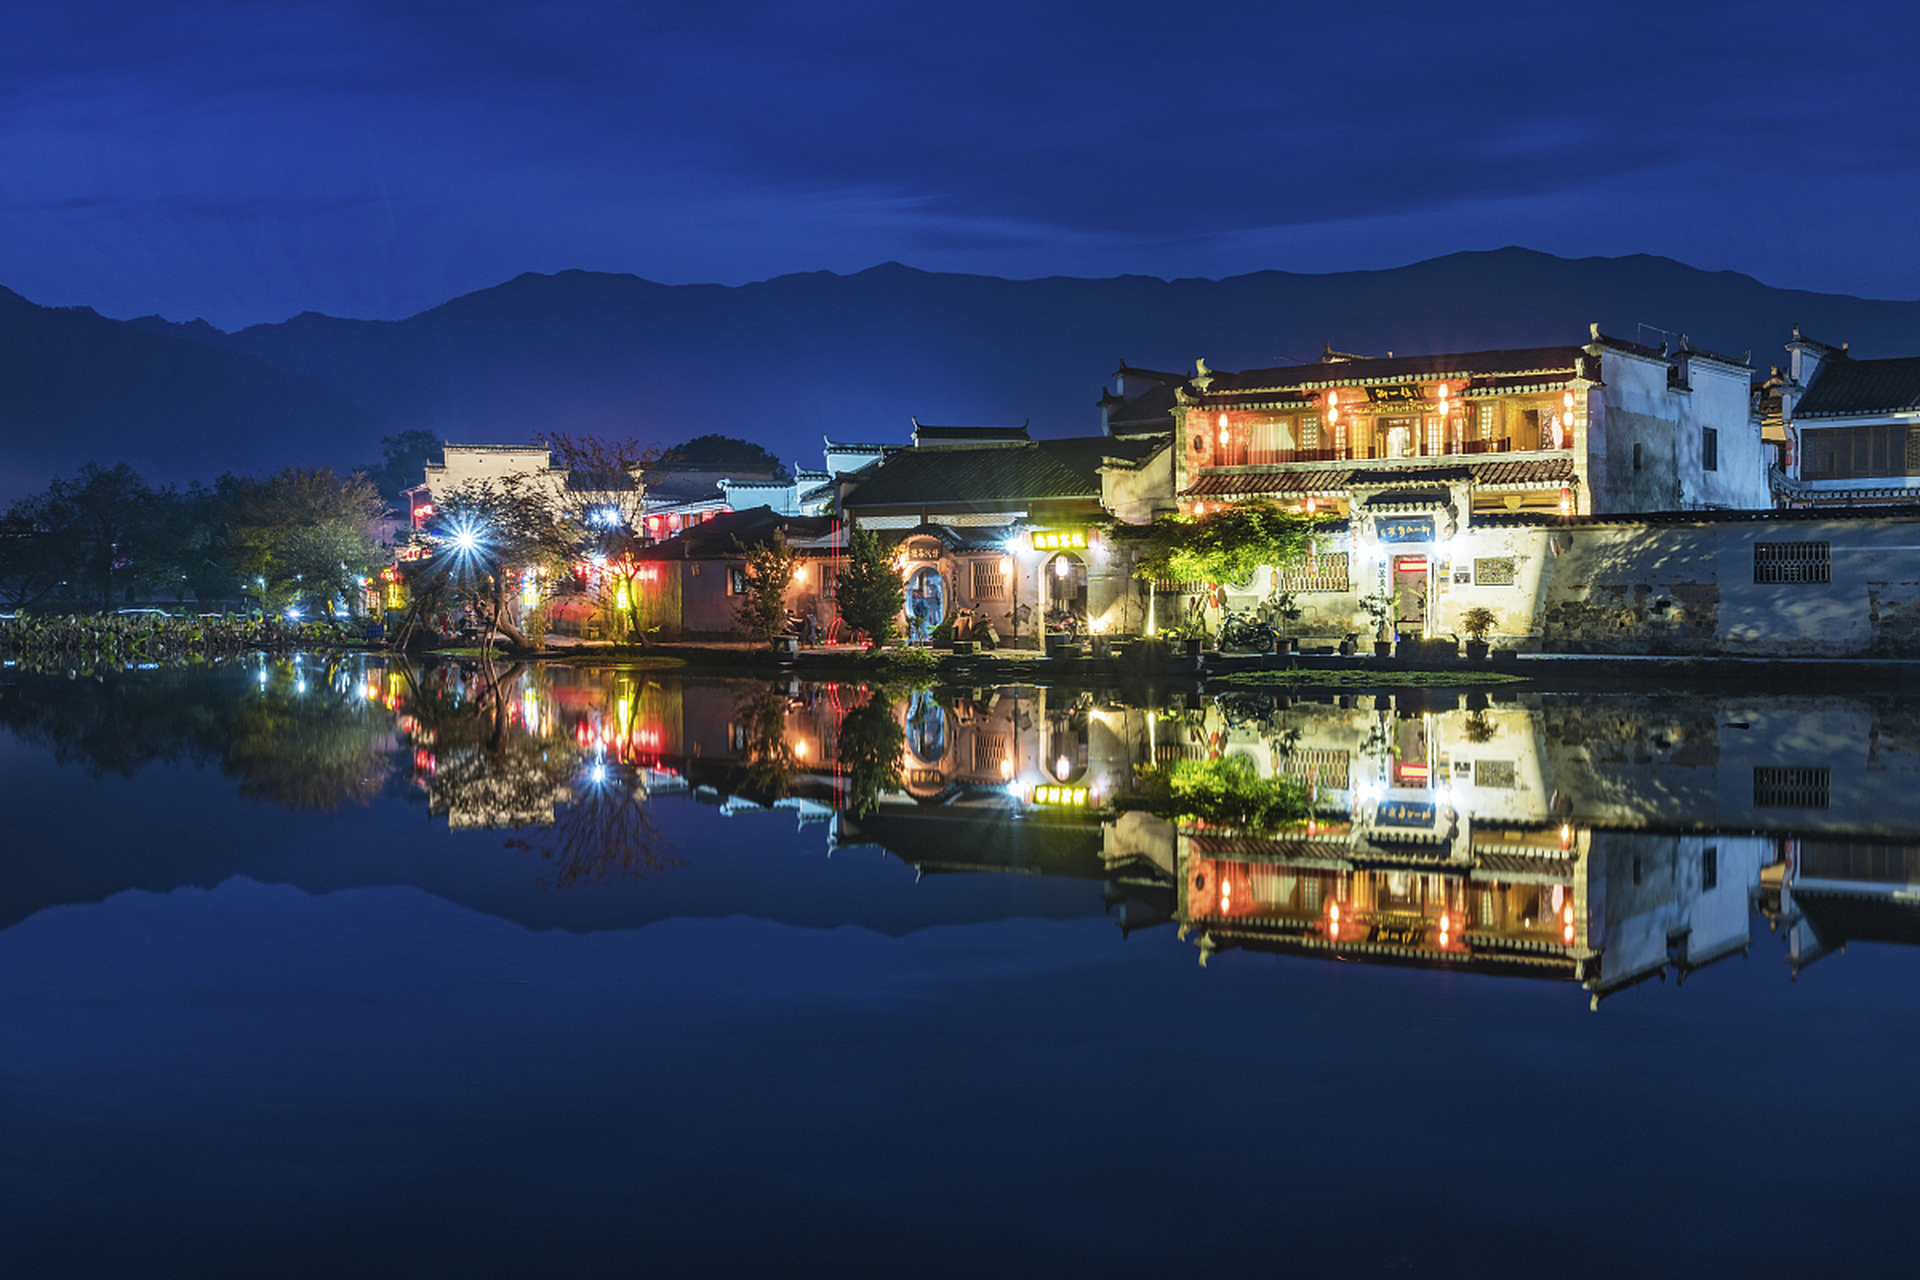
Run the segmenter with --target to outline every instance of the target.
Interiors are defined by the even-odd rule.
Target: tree
[[[785,468],[778,457],[756,443],[712,433],[700,436],[666,450],[658,461],[679,466],[722,468],[733,467],[756,470],[768,470],[784,475]]]
[[[46,495],[36,495],[14,503],[0,522],[0,602],[15,610],[30,607],[49,597],[66,580],[67,568],[47,512]]]
[[[13,513],[30,532],[25,544],[17,544],[23,560],[0,573],[24,578],[20,588],[44,596],[46,575],[56,574],[54,589],[68,587],[66,594],[106,607],[129,590],[147,590],[177,584],[177,574],[170,578],[165,546],[167,525],[178,496],[173,489],[155,490],[124,462],[108,469],[88,462],[71,480],[55,478],[44,493],[14,505]]]
[[[847,810],[855,819],[874,811],[883,792],[895,791],[904,785],[901,772],[905,735],[894,704],[884,691],[875,689],[865,702],[847,713],[839,726],[837,763],[845,772],[847,780]]]
[[[535,438],[549,449],[554,459],[568,469],[571,483],[588,496],[588,509],[577,513],[584,532],[585,551],[600,555],[609,592],[608,608],[628,635],[645,640],[639,582],[641,564],[636,554],[647,541],[644,511],[646,478],[662,457],[661,447],[631,438],[617,440],[555,432]]]
[[[1136,578],[1219,583],[1244,581],[1263,565],[1282,569],[1305,557],[1317,519],[1285,510],[1273,503],[1256,501],[1227,505],[1201,518],[1177,514],[1162,515],[1140,530],[1122,525],[1115,533],[1139,538],[1144,546],[1133,573]]]
[[[898,636],[897,621],[905,603],[904,583],[876,533],[852,521],[845,560],[835,589],[840,616],[857,633],[867,637],[871,645],[884,645]]]
[[[771,646],[784,629],[786,593],[791,585],[800,554],[787,543],[784,528],[776,528],[770,538],[749,546],[743,546],[735,540],[744,557],[744,592],[736,603],[736,627],[742,634]]]
[[[400,503],[402,491],[423,483],[425,465],[443,462],[442,443],[433,432],[415,429],[382,438],[383,461],[364,468],[364,472],[376,487],[381,499],[392,506]]]
[[[402,562],[402,571],[417,608],[431,607],[445,599],[465,607],[482,621],[488,645],[497,631],[522,649],[535,647],[507,614],[509,580],[543,570],[554,576],[567,571],[580,548],[580,537],[566,520],[550,488],[518,475],[501,479],[466,484],[446,495],[438,495],[434,519],[415,544],[426,555]]]
[[[330,470],[287,468],[264,480],[226,480],[227,554],[232,569],[275,612],[307,596],[342,601],[357,610],[360,580],[378,569],[383,559],[371,529],[385,509],[372,483],[359,472],[342,479]]]

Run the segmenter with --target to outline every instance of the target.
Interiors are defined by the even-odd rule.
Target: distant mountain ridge
[[[380,435],[418,427],[461,442],[520,442],[543,430],[631,435],[667,443],[710,432],[751,439],[802,465],[818,465],[821,438],[905,439],[909,423],[1031,422],[1041,437],[1096,431],[1101,385],[1122,358],[1139,367],[1186,370],[1197,356],[1228,370],[1311,360],[1323,346],[1378,355],[1581,343],[1595,320],[1612,334],[1654,343],[1684,331],[1694,344],[1735,355],[1750,351],[1758,373],[1781,361],[1792,327],[1865,356],[1920,354],[1920,304],[1771,288],[1737,272],[1706,272],[1654,256],[1571,259],[1515,248],[1456,254],[1389,270],[1310,275],[1266,271],[1219,280],[1144,278],[1018,280],[926,272],[891,263],[846,276],[814,271],[741,286],[656,284],[633,276],[576,271],[523,275],[400,321],[343,320],[312,313],[227,334],[203,322],[123,321],[36,306],[0,290],[0,491],[20,491],[88,459],[127,460],[163,480],[290,464],[345,466],[377,458]]]

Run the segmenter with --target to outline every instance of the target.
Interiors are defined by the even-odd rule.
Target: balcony
[[[1514,451],[1514,441],[1510,438],[1456,442],[1452,449],[1446,453],[1391,456],[1381,446],[1279,450],[1239,449],[1231,448],[1221,451],[1212,464],[1201,469],[1210,470],[1225,467],[1347,463],[1385,460],[1412,461],[1421,458],[1437,458],[1510,453]]]

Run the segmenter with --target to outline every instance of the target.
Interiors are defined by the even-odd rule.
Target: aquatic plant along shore
[[[362,643],[353,628],[327,621],[292,623],[278,617],[217,616],[183,617],[155,613],[99,615],[25,615],[0,620],[0,658],[27,667],[118,669],[144,664],[180,664],[231,658],[249,652],[343,647]]]

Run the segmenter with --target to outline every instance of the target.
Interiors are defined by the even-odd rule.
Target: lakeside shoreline
[[[1146,683],[1256,692],[1325,691],[1348,692],[1409,687],[1491,689],[1521,685],[1539,691],[1598,692],[1655,688],[1821,692],[1920,692],[1920,659],[1568,654],[1497,652],[1487,661],[1427,654],[1407,658],[1309,653],[1262,655],[1206,650],[1198,655],[1161,650],[1151,656],[1061,657],[1023,648],[961,654],[939,649],[813,646],[786,653],[745,641],[664,641],[642,647],[553,641],[537,650],[494,649],[495,659],[680,670],[692,674],[854,678],[956,685],[1037,683],[1094,687]],[[0,658],[10,666],[80,667],[190,664],[260,654],[323,651],[393,655],[400,652],[354,628],[331,622],[290,625],[273,618],[166,619],[148,615],[64,615],[0,620]],[[463,663],[482,657],[478,649],[467,647],[409,650],[411,656]]]

